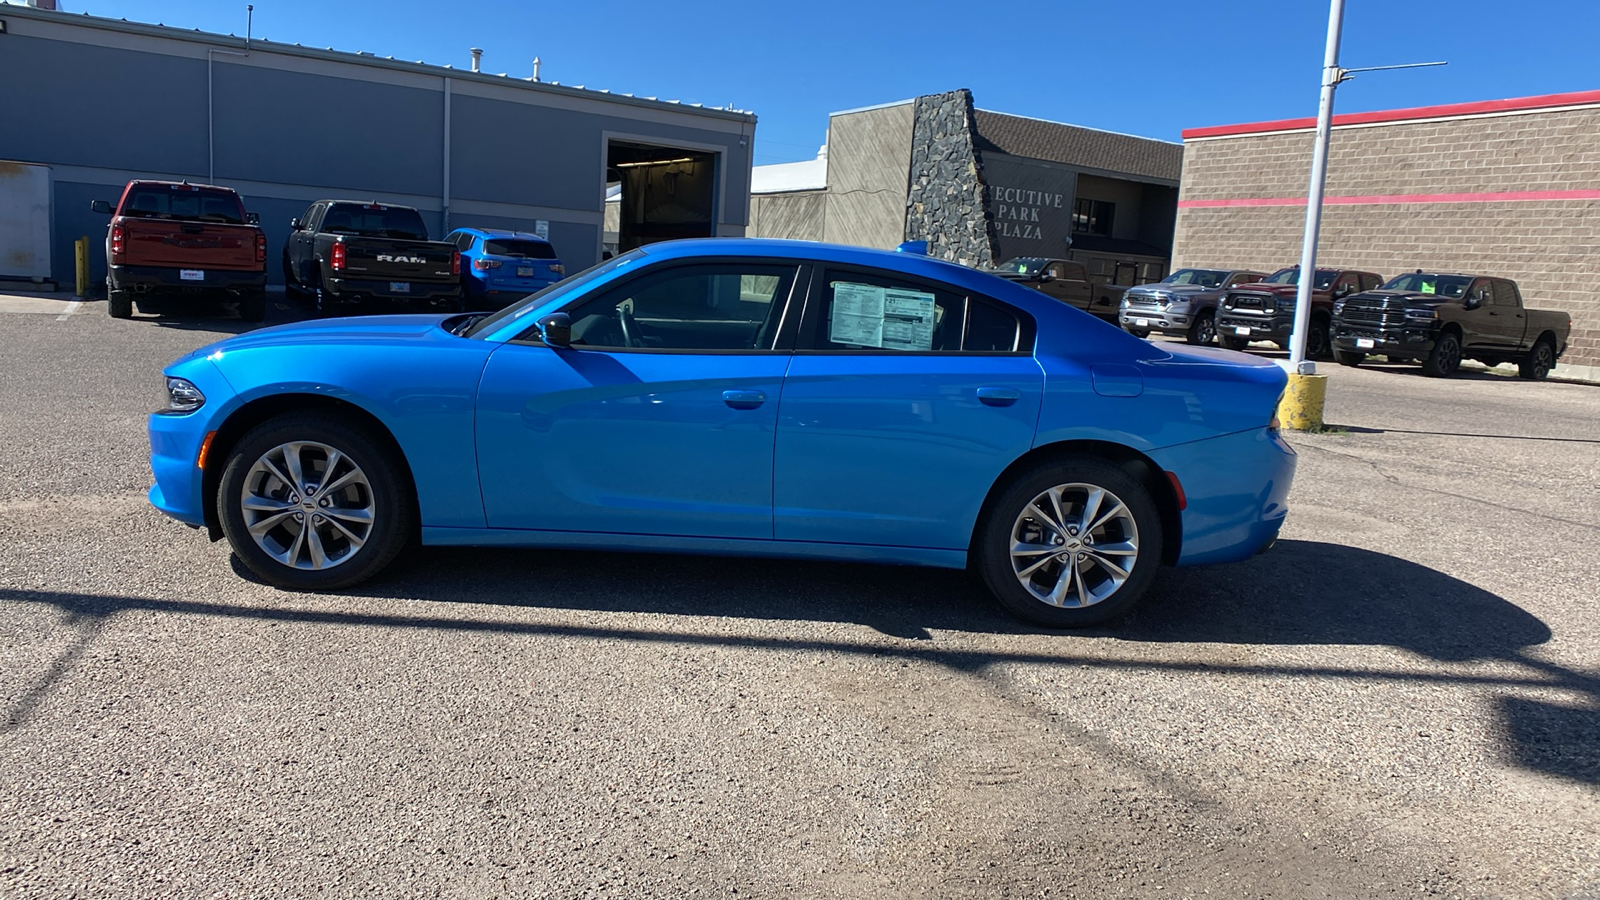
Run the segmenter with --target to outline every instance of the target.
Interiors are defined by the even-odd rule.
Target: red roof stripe
[[[1600,103],[1600,90],[1528,97],[1338,115],[1332,120],[1335,126],[1468,116],[1488,113],[1533,110]],[[1200,138],[1276,132],[1314,128],[1316,124],[1315,117],[1187,129],[1181,133],[1184,140]]]
[[[1346,196],[1324,197],[1324,205],[1366,205],[1420,203],[1463,203],[1580,200],[1600,200],[1600,188],[1574,190],[1382,195]],[[1305,206],[1306,197],[1293,198],[1248,198],[1205,200],[1183,200],[1178,203],[1179,208],[1208,208]]]

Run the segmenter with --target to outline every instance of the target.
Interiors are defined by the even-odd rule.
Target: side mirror
[[[1481,289],[1471,293],[1466,299],[1464,303],[1464,307],[1469,310],[1473,310],[1479,308],[1482,304],[1485,297]]]
[[[1346,297],[1353,293],[1353,288],[1348,284],[1340,284],[1333,290],[1333,297],[1337,299]]]
[[[96,213],[103,214],[111,214],[113,210],[108,201],[102,200],[93,200],[91,203],[91,210]]]
[[[571,324],[569,314],[557,312],[546,316],[538,320],[536,324],[539,329],[543,342],[547,345],[553,347],[570,347],[571,341]]]
[[[290,226],[292,231],[298,231],[302,230],[302,221],[298,218],[293,218]]]
[[[1047,272],[1045,272],[1040,274],[1039,278],[1040,284],[1049,283],[1055,280],[1054,276]]]
[[[247,212],[245,215],[245,220],[247,224],[254,225],[258,225],[260,221],[259,214],[254,212]]]

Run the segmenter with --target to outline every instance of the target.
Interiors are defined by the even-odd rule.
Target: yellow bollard
[[[1323,417],[1328,375],[1306,375],[1289,373],[1287,387],[1278,404],[1277,414],[1281,427],[1299,431],[1320,431],[1324,425]]]
[[[75,242],[75,261],[76,283],[75,295],[77,299],[86,299],[88,295],[89,283],[89,236],[83,236]]]

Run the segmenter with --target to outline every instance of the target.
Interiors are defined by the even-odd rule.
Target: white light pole
[[[1320,228],[1332,115],[1336,87],[1357,72],[1444,65],[1444,62],[1436,62],[1372,67],[1345,70],[1338,65],[1344,7],[1344,0],[1331,0],[1329,22],[1307,206],[1303,245],[1300,263],[1288,369],[1299,374],[1315,374],[1315,363],[1305,359],[1305,345],[1311,310],[1311,296],[1315,281],[1317,246]]]

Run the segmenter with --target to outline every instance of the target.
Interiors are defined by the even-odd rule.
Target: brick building
[[[1600,380],[1600,91],[1335,116],[1318,264],[1357,266],[1389,276],[1417,268],[1502,275],[1518,280],[1528,306],[1567,311],[1573,318],[1573,335],[1557,374]],[[1268,270],[1298,261],[1303,236],[1304,208],[1315,124],[1313,118],[1186,130],[1172,266],[1248,267]]]

